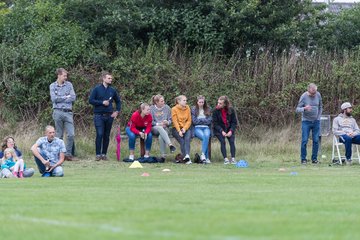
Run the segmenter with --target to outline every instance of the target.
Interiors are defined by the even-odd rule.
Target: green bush
[[[40,1],[32,7],[34,8],[26,8],[16,9],[4,17],[8,25],[13,18],[19,20],[13,22],[13,26],[5,25],[0,32],[3,40],[1,47],[0,58],[1,56],[0,68],[2,73],[3,95],[5,104],[12,108],[21,110],[23,112],[31,112],[36,115],[37,112],[47,105],[49,98],[49,84],[56,80],[55,70],[59,67],[69,68],[74,65],[79,63],[85,55],[87,47],[88,34],[76,24],[60,21],[59,19],[63,13],[59,7],[44,1]],[[23,21],[28,21],[27,28]],[[6,34],[13,31],[14,35]],[[21,18],[17,18],[20,13],[22,13]]]

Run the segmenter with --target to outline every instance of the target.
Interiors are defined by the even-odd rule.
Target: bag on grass
[[[184,156],[183,155],[179,153],[179,154],[176,155],[174,161],[174,163],[183,164],[185,163],[184,158]]]
[[[194,159],[194,163],[201,164],[203,163],[201,159],[199,154],[197,153],[195,153]]]

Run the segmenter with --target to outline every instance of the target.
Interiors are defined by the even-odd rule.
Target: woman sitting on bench
[[[171,111],[170,107],[166,104],[165,103],[164,97],[161,95],[156,95],[152,97],[153,106],[150,106],[150,110],[152,117],[153,121],[152,122],[152,134],[155,136],[159,136],[160,151],[162,160],[166,161],[165,160],[166,153],[166,149],[167,145],[170,149],[170,152],[175,152],[176,150],[175,146],[172,144],[168,134],[169,132],[169,128],[168,128],[171,123]]]
[[[191,133],[190,129],[191,125],[191,113],[190,108],[187,104],[187,99],[185,95],[181,95],[176,98],[176,106],[173,107],[171,112],[172,114],[172,119],[173,123],[172,134],[180,144],[181,153],[184,157],[183,159],[186,164],[191,164],[192,162],[190,158],[190,149]]]
[[[220,143],[221,147],[221,152],[224,158],[224,164],[236,164],[235,155],[236,151],[235,142],[235,131],[237,127],[237,120],[236,116],[235,111],[231,106],[230,102],[227,96],[219,97],[217,105],[213,112],[213,116],[214,134],[218,139]],[[230,146],[231,160],[227,159],[226,142],[227,138]]]
[[[129,159],[134,160],[134,153],[136,137],[138,136],[145,140],[145,153],[144,158],[148,158],[152,143],[152,135],[151,131],[152,123],[152,117],[150,113],[150,106],[146,103],[142,103],[139,109],[133,113],[127,127],[126,128],[126,132],[128,136],[129,140]]]
[[[209,158],[208,151],[208,146],[211,134],[211,130],[212,119],[211,110],[209,106],[208,106],[204,96],[201,95],[197,97],[197,101],[195,105],[196,106],[193,106],[191,110],[192,122],[194,129],[194,136],[198,138],[202,141],[202,153],[200,157],[201,161],[208,164],[211,163]]]

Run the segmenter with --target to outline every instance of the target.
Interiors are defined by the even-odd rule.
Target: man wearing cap
[[[339,137],[339,141],[345,145],[345,150],[346,164],[351,165],[352,148],[352,144],[360,144],[360,130],[355,120],[352,116],[352,105],[348,102],[346,102],[341,105],[341,112],[333,121],[333,125],[332,130],[334,134]]]
[[[50,85],[50,92],[51,100],[53,104],[53,119],[55,123],[56,132],[56,136],[62,139],[65,131],[67,136],[66,147],[65,160],[71,161],[75,160],[73,156],[74,138],[75,133],[74,130],[74,125],[72,107],[73,103],[76,99],[75,91],[71,82],[67,81],[68,73],[64,68],[58,68],[56,71],[57,76],[57,80]]]
[[[296,109],[296,112],[302,112],[302,130],[301,153],[301,164],[307,164],[306,154],[307,156],[307,148],[306,148],[309,136],[312,130],[312,139],[313,143],[312,148],[312,154],[311,159],[313,164],[317,164],[318,162],[317,158],[319,146],[320,123],[320,119],[322,112],[322,101],[321,94],[317,91],[317,87],[314,83],[310,83],[306,92],[301,95],[299,102]]]

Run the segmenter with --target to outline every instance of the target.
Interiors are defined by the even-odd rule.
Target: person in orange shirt
[[[192,123],[190,107],[187,104],[187,99],[185,95],[181,95],[176,98],[176,105],[171,109],[172,119],[173,123],[172,134],[179,143],[180,144],[181,152],[184,157],[184,161],[188,164],[192,164],[190,157],[190,149],[191,133],[190,128]]]

